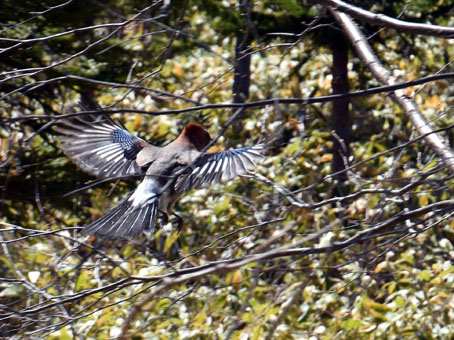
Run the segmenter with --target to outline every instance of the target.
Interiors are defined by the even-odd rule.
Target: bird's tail
[[[133,203],[128,196],[103,216],[86,226],[81,233],[87,235],[96,235],[104,239],[117,239],[134,238],[140,236],[143,231],[154,234],[158,211],[158,198],[156,197],[145,204],[147,205],[133,205]]]

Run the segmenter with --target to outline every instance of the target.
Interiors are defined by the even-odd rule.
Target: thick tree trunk
[[[350,126],[349,103],[349,99],[341,99],[333,102],[332,121],[334,131],[333,144],[333,167],[335,172],[341,171],[345,169],[347,160],[350,152],[349,147],[351,126]],[[333,65],[332,70],[333,76],[332,89],[334,94],[346,93],[349,92],[348,73],[348,43],[344,37],[340,36],[334,40],[332,44],[333,58]],[[333,192],[334,196],[345,194],[346,188],[341,184],[348,179],[347,173],[344,172],[336,176],[338,180],[339,184]]]
[[[239,31],[236,37],[235,56],[234,72],[233,95],[233,103],[245,103],[249,96],[250,74],[250,69],[251,55],[248,48],[251,38],[250,30],[248,26],[247,19],[245,19],[245,24],[242,30]],[[245,18],[247,17],[249,10],[249,0],[239,0],[239,7],[241,12]],[[242,122],[238,120],[233,123],[233,129],[237,132],[242,130]]]
[[[248,42],[249,38],[247,33],[243,32],[238,34],[237,39],[235,51],[236,57],[235,56],[234,74],[233,95],[233,99],[234,103],[244,103],[249,96],[250,74],[250,63],[251,59],[250,55],[247,50]]]

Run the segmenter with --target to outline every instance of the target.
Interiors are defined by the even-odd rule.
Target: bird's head
[[[187,124],[178,138],[178,140],[185,143],[189,143],[193,145],[200,151],[212,140],[209,134],[201,124],[194,122],[192,122]]]

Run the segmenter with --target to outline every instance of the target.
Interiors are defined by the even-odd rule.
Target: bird
[[[230,180],[237,176],[247,174],[257,166],[256,162],[263,158],[266,145],[262,143],[226,151],[211,152],[205,150],[212,140],[210,135],[202,125],[196,122],[189,122],[176,139],[161,147],[155,146],[129,132],[121,123],[106,115],[95,118],[78,116],[61,120],[59,125],[56,129],[59,134],[60,148],[75,164],[88,173],[101,179],[111,179],[138,176],[142,179],[136,189],[128,194],[115,206],[104,215],[84,227],[81,232],[82,235],[93,235],[106,240],[116,240],[136,238],[144,234],[149,235],[155,233],[158,216],[160,213],[162,225],[168,224],[168,215],[176,216],[178,233],[182,230],[183,219],[172,210],[174,203],[191,189]]]

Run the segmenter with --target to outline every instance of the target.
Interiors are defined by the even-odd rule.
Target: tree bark
[[[449,146],[449,144],[442,135],[435,133],[430,123],[421,112],[415,102],[408,93],[403,90],[397,90],[390,93],[391,99],[401,106],[406,113],[413,125],[420,135],[425,135],[424,139],[430,147],[443,161],[449,168],[452,174],[454,172],[454,151]],[[367,40],[351,17],[347,14],[330,9],[333,16],[342,26],[348,38],[349,38],[363,63],[367,66],[376,78],[386,85],[394,85],[396,82],[390,71],[386,69],[370,47]]]
[[[246,19],[244,20],[245,24],[243,29],[239,31],[236,37],[235,56],[234,72],[233,95],[233,103],[245,103],[249,96],[250,76],[250,69],[251,55],[248,48],[251,38],[250,30],[247,23],[247,18],[249,11],[249,0],[239,0],[239,7],[241,13]],[[234,132],[242,131],[242,122],[238,120],[233,123]]]
[[[332,119],[332,123],[334,131],[333,142],[333,168],[336,173],[345,169],[348,163],[346,163],[350,152],[349,148],[351,125],[350,127],[349,100],[345,98],[337,100],[333,102]],[[349,93],[348,72],[348,41],[343,37],[334,38],[332,45],[333,59],[332,73],[333,77],[332,86],[332,94]],[[346,181],[348,177],[346,172],[342,172],[336,176],[340,184],[334,188],[334,196],[347,194],[343,188],[342,183]]]

